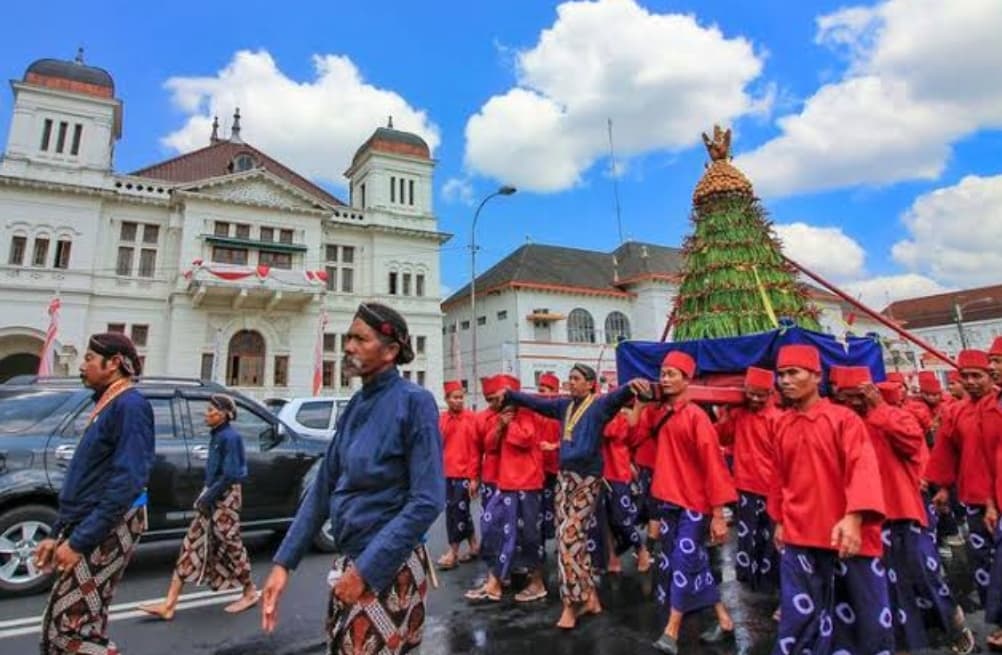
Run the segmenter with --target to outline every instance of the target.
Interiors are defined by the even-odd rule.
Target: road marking
[[[230,590],[216,592],[212,591],[198,592],[183,595],[176,609],[178,611],[232,602],[242,597],[242,590]],[[37,633],[41,631],[42,616],[18,618],[17,619],[0,622],[0,639],[9,638]],[[151,616],[137,607],[142,604],[161,602],[162,597],[152,599],[115,605],[109,608],[109,621],[114,621]]]

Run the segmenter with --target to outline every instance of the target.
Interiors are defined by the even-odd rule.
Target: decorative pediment
[[[180,190],[187,193],[200,195],[236,203],[298,211],[309,211],[326,210],[328,206],[323,200],[316,198],[262,169],[214,178],[182,186]]]

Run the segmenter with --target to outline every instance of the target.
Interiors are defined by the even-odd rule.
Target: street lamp
[[[480,203],[475,212],[472,224],[470,241],[471,259],[471,280],[470,285],[472,344],[472,378],[470,385],[473,409],[477,409],[477,386],[479,382],[477,360],[477,327],[476,304],[476,248],[475,232],[477,223],[481,210],[488,201],[497,196],[510,196],[516,192],[516,188],[508,185],[503,185],[494,192],[485,197]]]
[[[991,297],[984,297],[962,303],[957,302],[963,297],[955,298],[953,307],[954,311],[954,317],[959,333],[961,344],[961,348],[966,350],[968,345],[963,326],[963,309],[967,307],[979,304],[990,303],[994,302]]]

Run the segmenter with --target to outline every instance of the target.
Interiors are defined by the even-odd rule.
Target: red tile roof
[[[256,165],[265,169],[300,189],[332,205],[343,206],[344,202],[261,151],[246,143],[221,140],[208,146],[136,171],[132,175],[180,183],[188,183],[233,173],[232,162],[239,154],[249,154],[255,161]]]
[[[981,321],[1002,318],[1002,284],[896,301],[883,309],[882,314],[897,321],[907,328],[919,328],[954,323],[954,304],[961,305],[963,322]]]

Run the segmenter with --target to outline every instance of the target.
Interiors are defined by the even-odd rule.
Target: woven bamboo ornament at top
[[[675,341],[736,336],[775,329],[779,318],[789,318],[804,328],[818,330],[818,309],[810,302],[808,288],[798,280],[796,270],[782,258],[782,247],[747,177],[730,162],[731,131],[715,126],[712,138],[703,133],[703,139],[711,160],[694,190],[692,220],[695,229],[683,245],[683,277],[670,321]]]

